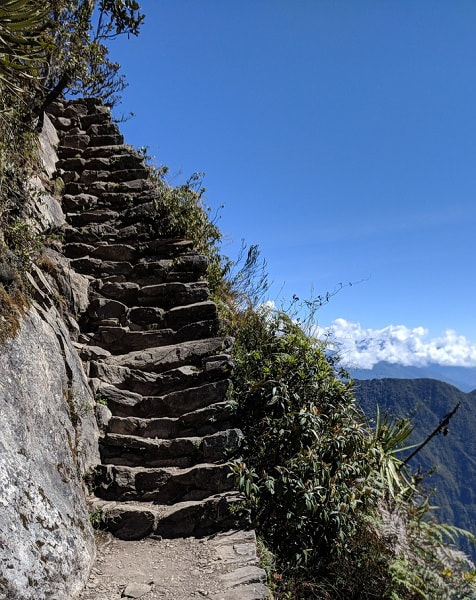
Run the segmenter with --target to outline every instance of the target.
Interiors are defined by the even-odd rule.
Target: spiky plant
[[[18,92],[22,91],[22,85],[27,79],[31,79],[35,76],[37,63],[42,57],[43,49],[40,36],[41,30],[44,26],[47,13],[44,3],[30,0],[0,0],[0,83],[11,91]]]

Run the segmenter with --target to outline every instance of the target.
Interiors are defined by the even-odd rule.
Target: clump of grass
[[[21,317],[25,315],[25,310],[28,305],[28,301],[20,285],[16,285],[11,289],[7,291],[2,283],[0,283],[0,346],[4,345],[8,339],[16,336],[19,330]]]

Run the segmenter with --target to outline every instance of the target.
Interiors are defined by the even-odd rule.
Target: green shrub
[[[280,557],[281,565],[290,572],[319,568],[321,563],[336,559],[348,551],[349,541],[359,531],[362,511],[376,505],[378,494],[368,481],[371,467],[369,460],[369,438],[355,407],[351,387],[337,378],[319,342],[306,336],[299,326],[283,313],[248,310],[237,332],[234,354],[235,364],[233,395],[238,404],[237,415],[245,435],[244,460],[235,463],[234,468],[240,487],[249,499],[255,523],[266,536],[270,549]]]
[[[235,406],[237,420],[244,433],[241,457],[232,464],[232,469],[252,516],[253,524],[277,563],[274,584],[276,598],[346,598],[389,598],[393,600],[468,598],[475,592],[474,574],[464,557],[454,555],[444,534],[459,532],[435,522],[426,499],[398,456],[412,428],[407,421],[377,416],[376,428],[370,429],[355,405],[351,384],[338,377],[334,361],[327,356],[323,343],[306,334],[298,324],[283,312],[250,308],[236,311],[232,324],[235,337],[232,399]]]

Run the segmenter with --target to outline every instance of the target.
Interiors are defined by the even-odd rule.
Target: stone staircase
[[[142,155],[126,144],[110,117],[108,108],[95,98],[56,103],[51,109],[51,118],[60,135],[57,174],[64,182],[63,204],[67,221],[62,252],[70,259],[72,268],[90,279],[90,302],[87,311],[80,318],[77,345],[97,400],[97,415],[104,432],[99,443],[102,462],[94,474],[95,508],[101,510],[104,527],[123,540],[139,539],[146,536],[169,537],[201,536],[238,527],[232,508],[239,498],[228,475],[227,454],[237,447],[241,432],[232,426],[226,400],[230,371],[230,339],[221,335],[216,306],[210,300],[205,275],[208,261],[194,250],[191,242],[183,239],[157,239],[150,236],[150,218],[155,191]]]

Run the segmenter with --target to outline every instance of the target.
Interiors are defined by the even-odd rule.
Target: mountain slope
[[[430,364],[424,367],[410,366],[406,366],[399,364],[382,361],[373,366],[371,369],[348,369],[349,373],[352,378],[362,380],[387,378],[410,379],[433,379],[445,382],[458,388],[464,392],[469,392],[476,389],[476,368],[470,367],[447,366],[436,364]]]
[[[434,429],[442,418],[460,401],[461,406],[450,422],[448,436],[438,435],[412,459],[410,465],[414,471],[420,466],[423,472],[436,467],[436,471],[425,479],[427,488],[437,490],[432,498],[432,503],[440,507],[437,514],[439,520],[474,531],[476,522],[476,391],[469,394],[465,394],[453,386],[440,381],[429,379],[375,379],[365,381],[355,380],[355,395],[369,419],[375,416],[377,403],[383,411],[387,410],[399,417],[410,417],[415,427],[410,443],[422,442]],[[476,550],[463,541],[461,546],[476,559]]]

